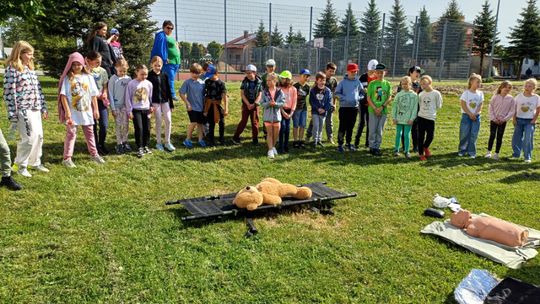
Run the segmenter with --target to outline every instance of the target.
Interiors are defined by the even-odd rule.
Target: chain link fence
[[[335,10],[339,23],[342,27],[342,34],[335,38],[315,39],[315,30],[324,9],[309,6],[281,5],[258,1],[230,0],[207,0],[204,5],[212,10],[202,9],[196,2],[185,0],[157,0],[153,7],[152,15],[160,25],[164,19],[172,20],[176,25],[175,33],[178,41],[197,42],[204,45],[214,40],[222,44],[224,48],[217,58],[212,58],[206,49],[199,57],[183,54],[183,67],[195,61],[202,61],[210,59],[217,63],[221,73],[230,73],[241,72],[247,64],[252,63],[262,69],[267,59],[274,59],[279,70],[289,70],[295,74],[305,67],[315,71],[323,70],[328,62],[333,62],[338,66],[337,75],[345,74],[347,63],[354,62],[364,71],[369,60],[376,59],[386,65],[390,78],[406,75],[409,68],[414,65],[420,66],[435,79],[446,79],[465,78],[474,71],[472,47],[474,28],[471,23],[442,20],[434,16],[429,16],[434,22],[421,25],[417,16],[406,16],[405,26],[394,31],[389,13],[381,13],[381,22],[378,33],[349,35],[354,29],[350,28],[351,20],[346,20],[346,10]],[[275,28],[286,38],[291,26],[294,33],[304,37],[306,42],[278,43],[272,33]],[[262,23],[270,38],[269,46],[257,47],[255,34]],[[353,8],[353,17],[360,26],[363,12]]]

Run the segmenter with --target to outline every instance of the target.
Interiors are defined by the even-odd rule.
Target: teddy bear
[[[452,214],[450,222],[453,225],[461,229],[464,229],[466,233],[473,237],[494,241],[501,244],[513,247],[524,245],[528,239],[528,231],[515,224],[497,218],[478,216],[473,218],[468,210],[461,210]]]
[[[281,204],[284,197],[298,199],[307,199],[312,196],[312,192],[310,188],[306,187],[298,187],[292,184],[282,183],[278,180],[271,178],[265,178],[260,183],[255,186],[247,186],[238,192],[233,201],[234,204],[239,208],[244,208],[250,211],[257,209],[261,205],[265,204],[275,206]]]

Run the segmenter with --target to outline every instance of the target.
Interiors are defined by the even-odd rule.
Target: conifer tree
[[[540,56],[540,14],[536,4],[536,0],[528,0],[526,9],[525,7],[520,15],[522,17],[517,20],[517,25],[511,29],[510,35],[508,36],[510,45],[508,51],[511,57],[519,61],[519,71],[524,63],[522,62],[527,58],[537,60]],[[521,71],[518,72],[518,77],[521,77]]]
[[[480,56],[480,75],[483,75],[483,71],[484,55],[490,53],[494,42],[495,46],[500,40],[495,37],[495,41],[493,41],[494,37],[494,32],[496,29],[496,21],[490,6],[489,2],[486,0],[482,6],[482,10],[476,17],[474,21],[474,26],[473,51],[478,53]]]

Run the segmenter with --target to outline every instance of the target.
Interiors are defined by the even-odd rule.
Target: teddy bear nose
[[[248,186],[247,185],[246,190],[250,190],[250,186]]]

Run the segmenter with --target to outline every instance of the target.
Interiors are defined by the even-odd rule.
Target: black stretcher
[[[312,197],[305,200],[301,200],[290,198],[284,198],[281,204],[276,206],[270,205],[261,205],[256,210],[248,211],[237,207],[232,203],[237,193],[232,193],[216,196],[211,196],[192,198],[166,202],[166,205],[182,204],[190,215],[181,217],[181,220],[185,222],[200,220],[218,219],[226,217],[245,217],[247,222],[248,230],[245,236],[250,237],[258,232],[253,223],[253,217],[261,214],[265,212],[275,211],[296,206],[308,206],[312,210],[319,213],[333,215],[332,205],[334,200],[348,198],[357,196],[357,193],[343,193],[328,187],[325,182],[309,183],[301,186],[309,187],[312,191]]]

